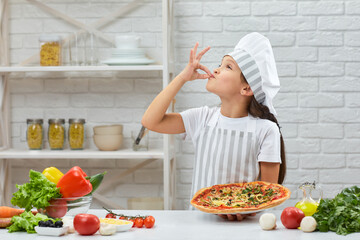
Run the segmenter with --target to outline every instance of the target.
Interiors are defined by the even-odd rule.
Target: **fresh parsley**
[[[346,235],[350,233],[356,232],[360,232],[360,188],[356,186],[352,186],[354,187],[346,188],[333,199],[323,199],[321,200],[316,212],[313,216],[318,223],[317,228],[320,232],[324,232],[333,231],[340,235]]]

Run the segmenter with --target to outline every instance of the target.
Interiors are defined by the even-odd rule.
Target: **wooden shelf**
[[[33,150],[11,149],[0,151],[0,159],[159,159],[164,158],[164,151],[157,149],[146,151],[134,151],[131,149],[126,149],[115,151],[100,151],[95,149],[77,150],[51,150],[47,149],[41,150]]]
[[[24,72],[69,72],[73,71],[80,72],[87,71],[85,72],[92,71],[163,71],[163,65],[131,65],[113,66],[101,65],[99,66],[53,66],[49,67],[39,66],[23,66],[25,67],[20,66],[0,67],[0,73]]]

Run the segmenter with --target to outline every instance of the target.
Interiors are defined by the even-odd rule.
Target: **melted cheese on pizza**
[[[227,187],[220,187],[217,185],[213,186],[212,188],[200,195],[197,199],[197,201],[200,205],[213,207],[216,208],[225,208],[248,207],[255,207],[260,205],[271,201],[281,197],[283,194],[280,187],[276,185],[249,184],[245,184],[242,186],[235,185]]]

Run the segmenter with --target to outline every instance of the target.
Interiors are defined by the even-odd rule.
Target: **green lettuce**
[[[346,235],[350,233],[356,232],[360,232],[360,188],[356,186],[352,186],[354,187],[346,188],[333,199],[322,199],[317,209],[317,211],[313,216],[317,222],[317,228],[320,232],[324,232],[333,231],[340,235]]]
[[[62,196],[59,190],[56,186],[56,184],[48,180],[42,173],[32,170],[29,171],[30,182],[22,185],[15,185],[19,190],[13,194],[13,198],[11,199],[11,203],[21,208],[25,208],[26,211],[30,211],[34,207],[38,209],[42,208],[43,209],[51,204],[48,202],[53,198],[61,198]]]
[[[39,221],[45,221],[50,220],[55,221],[53,219],[49,218],[45,215],[38,213],[35,215],[30,211],[26,211],[24,212],[18,216],[13,216],[11,220],[12,224],[12,225],[7,228],[9,233],[20,231],[26,231],[29,233],[37,233],[34,229],[35,226],[37,226]]]

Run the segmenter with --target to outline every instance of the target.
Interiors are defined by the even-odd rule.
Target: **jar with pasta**
[[[27,143],[30,150],[41,150],[43,145],[43,120],[41,119],[27,119],[27,130],[26,134],[27,138]]]
[[[56,35],[41,35],[39,39],[40,43],[40,65],[43,66],[60,66],[61,64],[61,37]]]
[[[85,131],[84,127],[85,121],[85,119],[69,119],[68,139],[69,141],[70,148],[73,150],[83,150]]]
[[[48,140],[50,148],[50,149],[55,150],[62,150],[64,145],[65,135],[65,120],[63,119],[49,119],[48,124],[49,122],[48,131]]]

